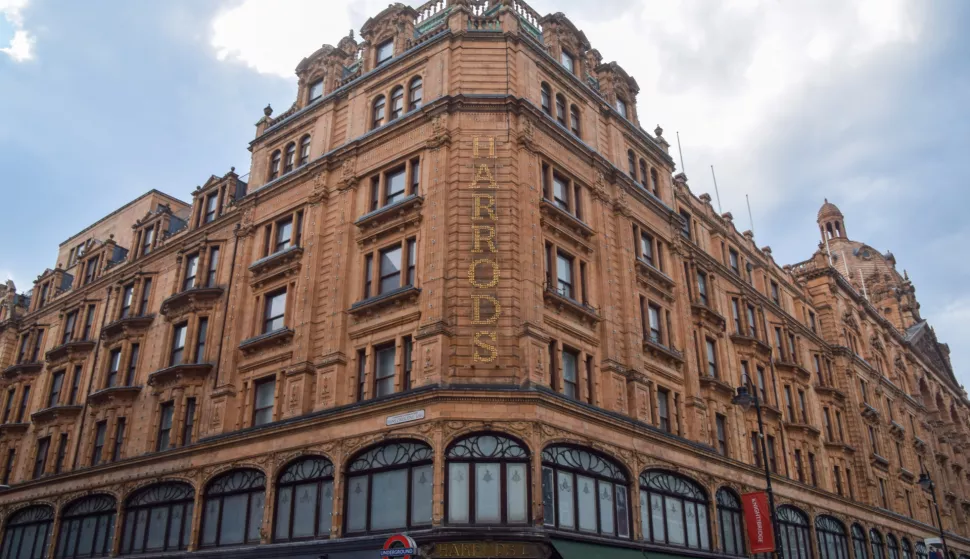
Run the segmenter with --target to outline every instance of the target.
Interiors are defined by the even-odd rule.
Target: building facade
[[[739,495],[764,488],[765,462],[772,475],[785,558],[923,559],[941,521],[955,559],[970,553],[970,402],[952,372],[947,349],[920,314],[913,286],[892,257],[848,237],[844,215],[827,200],[818,213],[820,247],[806,262],[784,266],[690,186],[676,169],[660,126],[651,133],[640,126],[637,82],[616,62],[606,62],[565,14],[540,15],[521,1],[435,0],[417,8],[395,3],[333,46],[325,45],[299,63],[297,101],[277,117],[269,106],[256,126],[250,174],[211,176],[186,203],[153,190],[61,244],[55,267],[41,274],[28,294],[0,287],[0,448],[2,557],[182,556],[375,558],[390,533],[408,533],[428,558],[746,556]],[[747,385],[763,402],[766,455],[761,455],[756,412],[731,403],[737,387]],[[924,470],[935,480],[940,512],[916,481]]]

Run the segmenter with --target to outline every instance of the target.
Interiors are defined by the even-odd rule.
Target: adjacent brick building
[[[296,103],[277,117],[268,106],[256,129],[249,176],[211,176],[186,203],[153,190],[61,244],[55,267],[41,274],[28,294],[0,287],[0,446],[2,557],[79,557],[117,555],[374,558],[389,534],[407,532],[429,557],[609,557],[745,555],[738,495],[764,486],[755,412],[730,403],[737,387],[747,383],[764,405],[768,453],[786,557],[909,559],[922,556],[938,522],[928,494],[916,483],[923,467],[936,482],[941,518],[954,554],[970,553],[969,403],[951,368],[947,349],[920,314],[913,286],[891,256],[850,238],[841,212],[827,201],[818,213],[820,249],[805,262],[783,266],[701,195],[676,170],[662,131],[641,128],[637,83],[617,62],[606,62],[565,14],[541,16],[519,1],[438,0],[415,9],[395,3],[333,46],[326,45],[299,63]]]

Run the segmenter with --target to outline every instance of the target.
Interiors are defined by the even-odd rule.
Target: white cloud
[[[22,12],[29,0],[0,0],[0,14],[14,31],[8,46],[0,47],[0,52],[9,56],[16,62],[22,62],[33,58],[33,46],[36,39],[25,29]]]

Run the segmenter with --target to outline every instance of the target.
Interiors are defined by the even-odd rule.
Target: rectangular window
[[[747,305],[747,318],[748,322],[749,334],[751,337],[758,338],[758,330],[757,326],[756,319],[755,309],[753,305]]]
[[[69,404],[73,405],[77,404],[77,398],[80,386],[80,382],[82,373],[82,365],[75,365],[72,377],[71,391],[70,393]]]
[[[373,255],[368,254],[365,256],[364,271],[363,299],[369,299],[372,295],[373,271]]]
[[[556,270],[557,274],[557,290],[559,294],[574,300],[573,257],[558,251],[557,252]]]
[[[905,466],[903,458],[903,452],[899,441],[895,441],[895,446],[899,467],[905,469]]]
[[[751,444],[752,454],[754,458],[754,462],[755,466],[759,467],[763,467],[762,454],[762,450],[760,447],[760,437],[758,432],[751,432]]]
[[[393,40],[387,40],[378,45],[376,49],[376,54],[375,65],[380,65],[389,60],[393,57],[394,51]]]
[[[698,270],[697,274],[697,278],[698,294],[700,303],[705,306],[709,306],[709,300],[707,290],[707,274]]]
[[[652,236],[646,233],[641,233],[640,238],[640,247],[641,257],[650,265],[656,267],[654,257],[654,240]]]
[[[112,452],[112,463],[120,459],[124,442],[126,423],[126,419],[123,417],[119,417],[116,421],[116,429],[113,449]]]
[[[283,329],[285,325],[284,322],[287,292],[285,288],[265,295],[264,316],[262,332],[268,333]]]
[[[125,386],[132,386],[135,380],[135,371],[138,366],[138,354],[139,344],[131,344],[131,351],[128,357],[128,370],[125,374]]]
[[[65,371],[62,370],[54,373],[52,378],[47,407],[52,407],[58,404],[59,399],[65,375]]]
[[[757,365],[757,378],[759,397],[760,401],[764,404],[769,404],[766,391],[765,371],[763,367]]]
[[[771,296],[772,300],[776,305],[780,305],[780,301],[779,288],[778,284],[773,280],[770,282]]]
[[[34,344],[31,357],[31,362],[39,362],[40,353],[43,347],[44,329],[38,328],[35,332],[34,340]]]
[[[30,386],[28,385],[24,387],[21,399],[20,407],[18,411],[17,420],[18,423],[22,423],[24,419],[29,403],[30,391]]]
[[[402,253],[402,247],[400,245],[382,250],[379,254],[379,294],[385,293],[401,287]]]
[[[578,353],[567,349],[563,349],[561,358],[563,387],[563,393],[568,397],[578,399],[579,395],[578,386],[578,364],[579,358]]]
[[[803,424],[808,424],[809,422],[807,416],[808,410],[807,412],[806,398],[804,390],[799,389],[798,392],[799,402],[800,406],[801,418]]]
[[[208,321],[208,317],[201,317],[198,322],[197,335],[197,340],[195,354],[195,363],[204,363]]]
[[[839,496],[843,496],[844,493],[841,476],[841,472],[839,466],[833,466],[833,476],[834,484],[836,491]]]
[[[109,366],[106,379],[105,387],[109,388],[117,386],[118,376],[120,366],[121,350],[119,347],[110,351],[109,356]]]
[[[813,359],[815,371],[818,377],[820,387],[821,386],[825,386],[826,384],[824,376],[821,367],[820,358],[817,354],[813,354]]]
[[[561,52],[561,65],[565,68],[571,73],[574,73],[574,59],[567,51],[563,50]]]
[[[74,330],[77,317],[78,311],[73,311],[68,313],[65,319],[65,324],[61,343],[64,344],[72,340],[74,336]]]
[[[380,397],[392,394],[394,393],[395,369],[395,364],[396,350],[394,342],[380,346],[374,347],[375,365],[375,397]]]
[[[789,422],[795,423],[795,413],[793,403],[791,387],[785,384],[784,388],[785,402],[787,414]]]
[[[586,401],[591,404],[594,404],[593,391],[594,380],[593,377],[593,357],[588,354],[585,362],[586,384],[587,391],[586,396]]]
[[[867,385],[866,381],[860,379],[859,381],[860,393],[862,397],[864,403],[869,404]]]
[[[253,421],[253,425],[262,425],[272,422],[275,394],[275,378],[271,377],[257,382],[255,386],[254,416]]]
[[[740,276],[739,255],[735,249],[731,248],[729,250],[729,263],[732,270],[736,275]]]
[[[769,467],[771,472],[777,474],[778,471],[777,464],[775,448],[775,440],[773,436],[769,435],[766,438],[768,454],[768,461]]]
[[[6,424],[8,421],[15,397],[16,388],[10,388],[7,393],[7,396],[3,414],[2,423]]]
[[[818,485],[815,457],[814,453],[808,452],[808,461],[810,477],[811,484],[814,486]]]
[[[407,196],[406,187],[407,183],[406,178],[406,168],[403,166],[385,174],[384,181],[384,195],[385,197],[384,206],[393,204],[401,200]]]
[[[717,413],[715,419],[716,426],[717,448],[719,453],[723,456],[728,456],[728,449],[726,439],[726,416]]]
[[[800,360],[798,358],[797,345],[795,336],[793,334],[789,333],[788,339],[789,343],[788,349],[789,349],[791,355],[791,359],[793,363],[800,363]]]
[[[171,431],[173,423],[174,411],[174,402],[168,402],[161,405],[158,437],[156,445],[156,450],[161,451],[168,449],[171,445]]]
[[[182,444],[183,446],[191,444],[193,439],[193,433],[196,405],[196,398],[187,398],[185,408],[182,429]]]
[[[872,425],[867,425],[868,434],[871,447],[873,453],[879,455],[878,439],[874,429]]]
[[[62,433],[59,438],[59,440],[56,458],[54,474],[62,473],[67,451],[68,436],[66,433]]]
[[[552,200],[555,206],[571,214],[571,207],[570,192],[569,181],[557,173],[553,173],[552,186],[553,184]]]
[[[830,442],[834,441],[832,423],[831,425],[830,411],[828,407],[824,407],[823,410],[824,425],[826,432],[827,440]]]
[[[845,470],[846,484],[848,491],[850,499],[854,499],[854,491],[852,481],[851,467],[847,466]]]
[[[416,239],[409,239],[406,244],[407,248],[407,263],[406,286],[414,286],[416,278]]]
[[[218,194],[214,193],[206,197],[205,202],[205,213],[203,219],[203,223],[209,223],[215,220],[218,207]]]
[[[96,430],[93,448],[92,452],[91,465],[95,466],[101,463],[102,459],[103,449],[105,442],[107,422],[103,420],[96,423]]]
[[[842,421],[841,417],[841,413],[838,409],[835,412],[836,421],[839,435],[839,440],[840,442],[844,441],[844,435]]]
[[[292,217],[289,217],[276,222],[275,227],[275,233],[273,249],[273,254],[286,250],[292,246],[291,242],[293,233],[293,221]]]
[[[657,344],[663,345],[662,332],[661,328],[660,315],[661,310],[660,307],[652,303],[648,304],[648,322],[650,330],[649,335],[649,339],[653,342]]]
[[[312,102],[322,97],[323,95],[324,87],[323,80],[317,80],[310,84],[309,89],[308,102]]]
[[[705,340],[707,359],[708,376],[715,378],[719,378],[717,362],[715,341],[707,337]]]
[[[796,448],[794,451],[794,459],[797,478],[798,482],[804,483],[805,481],[801,450]]]
[[[629,118],[627,106],[624,100],[618,97],[616,101],[615,107],[618,113],[625,118]]]
[[[205,286],[209,288],[217,286],[217,274],[219,259],[220,248],[215,246],[210,248],[208,258],[208,268],[206,276]]]
[[[664,389],[658,389],[657,394],[659,428],[664,431],[670,433],[671,431],[671,425],[669,417],[669,392]]]
[[[32,478],[37,479],[41,477],[44,473],[46,465],[50,443],[50,436],[38,439]]]
[[[365,349],[360,349],[357,353],[358,377],[357,397],[357,401],[363,401],[365,397],[367,362]]]
[[[817,333],[817,325],[816,316],[814,312],[813,311],[809,311],[808,313],[809,317],[810,327],[813,332]]]
[[[681,219],[682,217],[681,233],[684,237],[688,239],[692,239],[691,222],[691,215],[682,209],[680,212]]]
[[[142,288],[142,292],[141,299],[139,307],[139,315],[144,316],[148,312],[150,295],[151,293],[152,282],[151,278],[147,278],[143,281]]]
[[[186,258],[185,273],[182,284],[182,291],[186,291],[195,287],[195,282],[198,271],[199,255],[200,254],[197,253],[190,255]]]
[[[85,321],[84,327],[82,335],[82,340],[91,340],[91,336],[94,322],[95,314],[95,305],[89,305],[86,310]]]
[[[402,379],[401,383],[402,391],[406,391],[411,389],[412,375],[412,364],[413,342],[411,336],[407,336],[403,338],[403,361],[402,365],[403,371]]]
[[[177,324],[173,329],[171,351],[169,364],[172,366],[178,365],[183,363],[187,329],[187,323]]]
[[[26,333],[21,336],[19,348],[17,362],[18,364],[23,363],[26,356],[27,349],[29,341],[29,335],[30,334]]]
[[[740,313],[740,304],[738,298],[732,298],[732,318],[734,325],[734,329],[736,333],[741,334],[743,333],[743,329],[742,324]]]
[[[131,284],[124,286],[123,290],[120,317],[122,319],[130,317],[131,306],[133,301],[134,284]]]
[[[98,259],[96,256],[86,261],[85,270],[85,285],[87,285],[94,281],[96,274]]]
[[[883,509],[889,509],[887,492],[884,478],[879,478],[879,490],[881,503]]]

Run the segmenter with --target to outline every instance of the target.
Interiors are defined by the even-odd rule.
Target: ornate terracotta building
[[[818,213],[820,246],[810,260],[783,266],[687,183],[676,171],[661,129],[646,131],[636,82],[617,62],[607,62],[563,13],[541,16],[520,0],[437,0],[416,8],[394,3],[334,46],[325,45],[298,64],[296,102],[277,117],[268,106],[256,129],[250,174],[211,176],[186,203],[152,190],[61,244],[56,261],[26,294],[0,287],[0,457],[2,558],[149,556],[372,558],[390,533],[410,534],[429,558],[746,556],[738,495],[765,486],[755,412],[731,403],[737,387],[747,383],[763,402],[766,441],[786,559],[923,559],[938,522],[930,497],[916,481],[924,468],[935,481],[943,525],[954,556],[970,553],[970,405],[951,368],[947,350],[921,315],[913,286],[892,257],[848,236],[845,217],[827,201]]]

